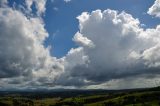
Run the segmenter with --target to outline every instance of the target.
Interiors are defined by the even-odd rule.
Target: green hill
[[[106,90],[94,90],[88,91],[90,90],[84,91],[86,90],[80,91],[70,91],[72,90],[66,91],[61,91],[54,93],[56,92],[49,92],[42,94],[33,93],[29,92],[27,94],[21,92],[17,93],[4,93],[0,98],[0,106],[160,106],[160,87],[155,87],[157,88],[140,89],[124,90],[115,90],[110,91]],[[41,95],[41,98],[38,97],[38,95]],[[25,98],[25,94],[31,96],[26,96]],[[67,94],[71,94],[67,96],[64,95]],[[49,95],[50,93],[51,95],[51,96]],[[77,92],[77,96],[76,94]]]

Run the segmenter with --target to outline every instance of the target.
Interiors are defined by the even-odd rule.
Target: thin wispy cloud
[[[72,1],[70,0],[64,0],[64,2],[66,2],[67,3]]]

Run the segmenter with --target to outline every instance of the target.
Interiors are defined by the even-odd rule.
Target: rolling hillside
[[[160,106],[160,87],[155,87],[157,88],[142,89],[122,90],[73,90],[57,91],[37,92],[12,92],[1,92],[0,95],[1,95],[0,100],[0,106]]]

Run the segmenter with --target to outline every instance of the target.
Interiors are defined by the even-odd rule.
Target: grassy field
[[[160,106],[160,89],[158,86],[157,88],[136,90],[129,90],[109,91],[93,91],[95,90],[89,91],[64,91],[56,92],[56,93],[52,91],[53,92],[48,92],[40,94],[36,93],[28,92],[22,93],[24,92],[19,92],[5,93],[1,92],[0,102],[0,106]]]

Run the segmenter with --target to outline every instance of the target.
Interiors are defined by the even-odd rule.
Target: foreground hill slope
[[[0,106],[160,106],[160,87],[154,87],[156,88],[141,89],[121,90],[66,90],[56,91],[38,92],[34,91],[30,92],[4,92],[0,92]]]

